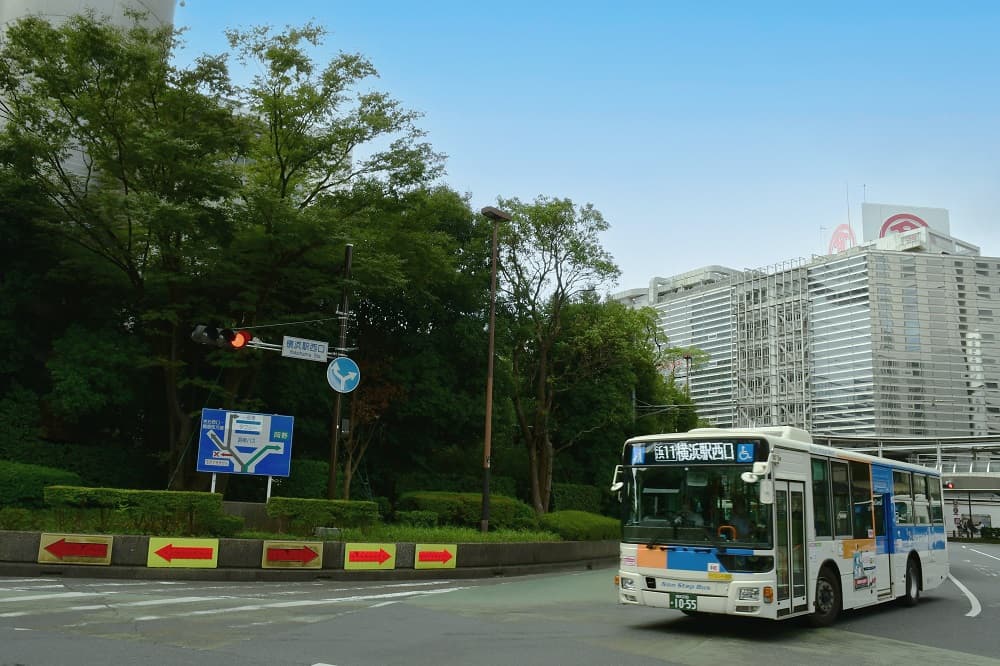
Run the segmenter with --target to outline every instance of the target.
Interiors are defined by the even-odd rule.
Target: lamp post
[[[690,398],[690,391],[692,354],[684,354],[683,358],[684,358],[686,365],[686,373],[685,378],[686,382],[686,389],[687,397]]]
[[[491,266],[490,309],[488,329],[488,358],[486,387],[483,462],[483,477],[481,523],[481,532],[487,532],[489,523],[489,505],[490,483],[492,419],[495,332],[496,288],[497,276],[498,230],[500,221],[511,221],[511,216],[495,207],[487,206],[482,209],[481,213],[493,222],[491,250],[492,257]]]

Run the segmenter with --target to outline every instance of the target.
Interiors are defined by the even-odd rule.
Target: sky
[[[709,265],[755,269],[827,252],[833,228],[849,221],[860,240],[862,201],[949,209],[952,235],[981,247],[983,256],[1000,255],[1000,2],[734,2],[509,0],[498,3],[381,0],[377,2],[343,1],[182,0],[174,15],[190,54],[227,52],[224,29],[268,25],[278,28],[313,21],[330,31],[319,57],[326,59],[339,51],[364,54],[379,72],[379,79],[365,82],[362,89],[387,91],[408,108],[424,113],[419,123],[435,150],[448,155],[444,183],[469,197],[474,209],[495,204],[498,196],[531,200],[540,195],[594,204],[610,225],[600,239],[623,272],[607,292],[646,287],[652,277],[667,277]]]

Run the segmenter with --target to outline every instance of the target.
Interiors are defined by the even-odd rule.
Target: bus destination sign
[[[631,463],[635,465],[667,463],[752,463],[755,459],[755,442],[709,441],[677,441],[675,442],[655,442],[648,445],[633,445]]]

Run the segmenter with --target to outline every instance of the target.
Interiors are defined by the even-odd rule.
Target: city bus
[[[921,593],[939,586],[949,573],[940,476],[937,471],[916,465],[814,444],[809,433],[796,427],[700,428],[688,432],[634,437],[624,443],[622,461],[615,469],[611,489],[622,503],[622,537],[617,585],[619,603],[678,610],[686,614],[718,614],[776,619],[804,617],[814,626],[832,625],[841,611],[899,599],[905,605],[916,605]]]

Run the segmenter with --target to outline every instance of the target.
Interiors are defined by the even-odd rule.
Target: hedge
[[[281,531],[308,536],[313,534],[316,527],[366,527],[379,522],[379,511],[377,502],[277,497],[272,497],[267,504],[267,515],[278,518],[281,523]]]
[[[478,493],[462,493],[423,491],[407,493],[401,496],[397,503],[397,511],[430,511],[436,513],[440,524],[474,527],[480,526],[482,514],[482,495]],[[533,509],[529,506],[511,497],[496,495],[490,495],[489,518],[490,527],[497,529],[537,529],[538,524]]]
[[[570,510],[583,511],[600,515],[604,501],[604,491],[600,488],[590,485],[562,483],[554,483],[552,487],[552,496],[551,507],[552,511],[563,511]]]
[[[581,511],[568,510],[554,512],[540,516],[539,521],[541,528],[555,533],[565,540],[572,541],[605,540],[621,540],[621,527],[619,521],[605,516]]]
[[[90,514],[98,515],[98,529],[105,530],[114,522],[115,526],[132,532],[168,535],[183,535],[210,534],[216,536],[233,536],[243,527],[242,519],[224,513],[221,494],[203,492],[50,486],[44,490],[46,503],[55,508],[60,525],[71,522],[78,524]]]
[[[45,505],[44,487],[55,485],[78,485],[82,482],[78,475],[70,471],[31,464],[5,461],[0,461],[0,506],[28,508],[39,508]]]

